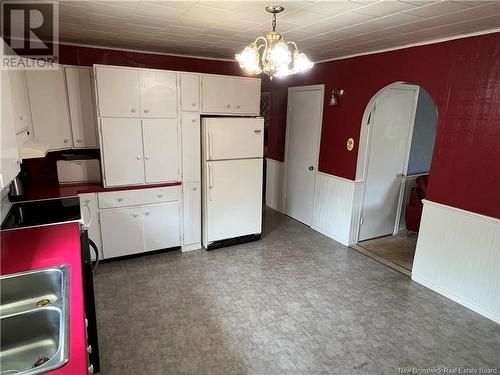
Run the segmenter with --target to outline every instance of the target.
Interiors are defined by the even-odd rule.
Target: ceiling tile
[[[144,16],[165,19],[173,20],[180,16],[184,11],[183,9],[164,7],[166,6],[160,6],[158,1],[156,4],[141,2],[137,7],[135,14],[139,16]]]
[[[381,1],[383,2],[375,3],[371,4],[364,7],[353,10],[354,12],[364,14],[380,17],[385,16],[404,11],[410,10],[416,8],[416,6],[412,4],[396,1]]]
[[[346,12],[347,11],[362,7],[365,4],[356,3],[348,1],[337,1],[325,0],[321,0],[312,4],[305,8],[305,10],[323,14],[331,16]]]
[[[406,15],[407,14],[423,17],[430,17],[442,14],[445,14],[461,10],[468,8],[467,5],[462,4],[449,1],[443,1],[431,4],[415,8],[413,10],[405,11]]]
[[[314,31],[321,32],[326,32],[345,27],[368,21],[373,19],[376,17],[367,15],[352,12],[348,12],[314,24],[307,25],[307,29]]]

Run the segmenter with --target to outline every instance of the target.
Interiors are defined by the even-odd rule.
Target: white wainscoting
[[[424,201],[424,206],[417,247],[412,273],[412,279],[417,282],[495,321],[500,324],[500,220],[429,201]]]
[[[267,158],[266,159],[266,193],[265,198],[266,206],[271,208],[280,212],[284,211],[283,203],[284,173],[284,163],[282,162]]]
[[[351,230],[353,214],[353,203],[356,185],[354,181],[319,172],[318,171],[317,175],[312,228],[345,245],[348,246],[351,238]]]

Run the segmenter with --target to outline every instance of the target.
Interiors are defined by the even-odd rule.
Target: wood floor
[[[361,251],[369,256],[373,255],[374,258],[390,266],[395,265],[397,269],[401,271],[401,268],[411,273],[416,247],[417,235],[413,234],[408,235],[404,235],[392,236],[387,236],[364,241],[358,243],[356,249]]]

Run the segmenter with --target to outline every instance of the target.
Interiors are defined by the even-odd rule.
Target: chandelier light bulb
[[[275,68],[280,69],[284,66],[288,66],[292,61],[292,56],[288,46],[283,41],[279,42],[273,47],[269,50],[268,55],[268,60]]]
[[[240,67],[250,73],[257,74],[261,73],[259,61],[259,55],[255,44],[245,47],[241,53],[235,55],[236,60],[239,62]]]
[[[299,51],[297,48],[294,52],[294,73],[299,73],[303,72],[312,68],[314,64],[310,61],[304,53]]]

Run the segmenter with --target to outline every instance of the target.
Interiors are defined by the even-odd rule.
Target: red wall
[[[60,44],[59,49],[59,63],[66,64],[88,66],[95,64],[113,65],[135,67],[184,71],[216,74],[237,75],[243,75],[241,70],[236,62],[193,58],[157,54],[95,48]]]
[[[437,107],[438,125],[427,198],[433,201],[494,217],[500,218],[500,33],[496,33],[429,45],[317,64],[308,74],[282,80],[276,79],[263,85],[265,90],[271,92],[271,118],[269,131],[268,157],[283,161],[285,133],[287,87],[296,85],[325,84],[325,100],[319,164],[319,171],[353,180],[355,176],[359,136],[363,113],[370,98],[386,85],[398,81],[403,81],[418,84],[431,95]],[[346,91],[337,108],[327,106],[328,95],[333,88],[341,88]],[[352,152],[347,151],[345,144],[349,136],[356,140],[356,146]]]

